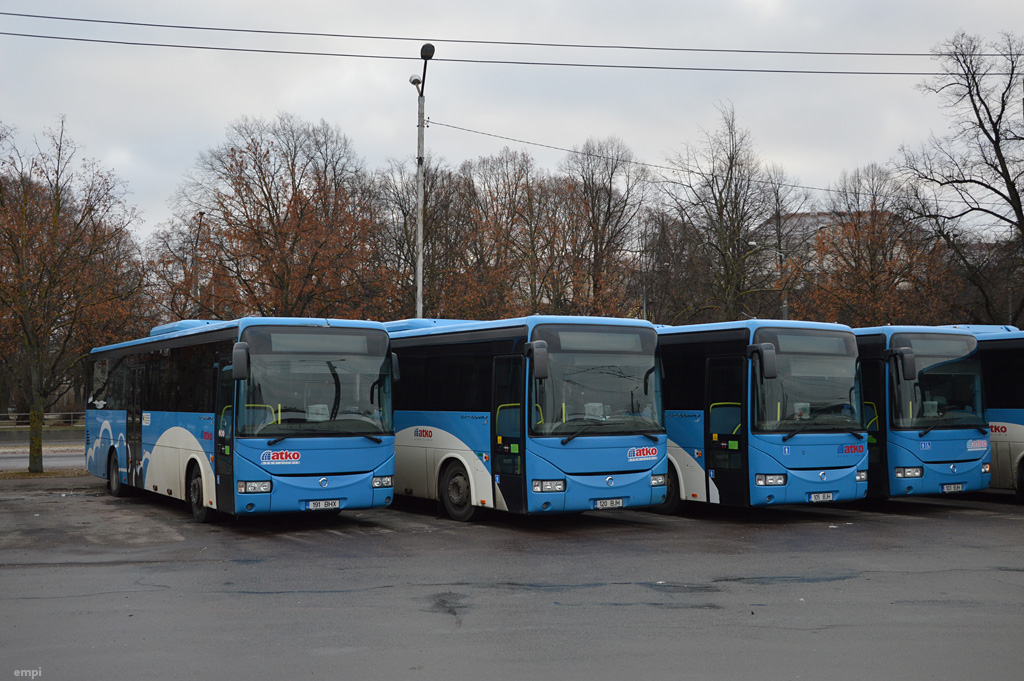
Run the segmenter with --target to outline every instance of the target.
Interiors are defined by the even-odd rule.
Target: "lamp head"
[[[426,60],[430,60],[434,55],[435,49],[433,45],[429,43],[425,43],[427,44],[422,45],[420,53],[421,59]]]
[[[422,82],[421,77],[418,75],[414,74],[409,78],[409,82],[413,85],[418,88]]]

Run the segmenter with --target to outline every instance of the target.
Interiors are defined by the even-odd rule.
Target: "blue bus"
[[[141,490],[187,501],[195,520],[206,523],[217,512],[236,515],[378,507],[390,504],[393,495],[394,453],[392,390],[393,366],[388,337],[381,323],[327,319],[245,318],[232,321],[185,320],[153,328],[149,337],[94,349],[87,364],[89,389],[85,443],[88,470],[107,480],[109,492],[117,497]]]
[[[953,328],[966,329],[977,337],[981,363],[986,412],[992,449],[991,456],[991,488],[1013,490],[1017,503],[1024,503],[1024,332],[1013,326],[959,325]]]
[[[659,510],[672,513],[682,500],[745,507],[857,500],[867,494],[867,438],[861,419],[856,340],[849,326],[797,321],[749,320],[732,322],[658,328],[660,353],[665,375],[663,386],[669,460],[668,500]]]
[[[991,448],[985,412],[981,364],[975,337],[966,330],[918,326],[885,326],[855,329],[861,361],[865,419],[869,433],[869,492],[872,497],[893,497],[909,495],[951,493],[983,489],[990,485]]]
[[[666,475],[665,435],[661,420],[660,374],[656,357],[657,333],[646,321],[579,317],[531,316],[523,318],[483,322],[414,319],[385,323],[403,371],[395,390],[396,465],[394,490],[399,494],[439,501],[450,518],[469,521],[482,507],[524,514],[562,513],[612,508],[650,506],[664,500]]]

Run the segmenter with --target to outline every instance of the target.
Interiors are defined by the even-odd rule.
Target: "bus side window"
[[[864,404],[864,421],[866,430],[874,432],[878,429],[878,413],[876,403],[866,401]]]
[[[243,412],[243,423],[249,428],[258,428],[269,424],[273,424],[279,421],[278,416],[274,409],[271,405],[253,404],[247,404]]]
[[[233,438],[233,407],[229,405],[224,407],[220,416],[218,430],[223,438]]]
[[[498,437],[513,438],[518,438],[520,431],[519,424],[521,416],[521,405],[518,403],[499,405],[496,412],[495,419],[495,432]]]
[[[741,404],[733,402],[723,402],[710,405],[709,413],[709,425],[712,433],[732,435],[738,434],[741,424]]]

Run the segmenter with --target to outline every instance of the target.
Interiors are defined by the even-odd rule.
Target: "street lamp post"
[[[418,97],[417,183],[417,217],[415,282],[416,286],[416,318],[423,318],[423,234],[424,212],[424,166],[425,162],[424,139],[425,120],[424,115],[424,93],[427,64],[434,54],[434,45],[427,43],[421,46],[420,56],[423,61],[423,69],[422,76],[412,75],[409,82],[417,89]]]
[[[751,240],[750,246],[773,253],[779,257],[778,269],[781,275],[785,262],[788,258],[788,255],[780,249],[769,246],[761,246]],[[782,295],[781,306],[781,320],[788,320],[789,312],[788,288],[784,287],[781,290]]]
[[[199,318],[201,311],[201,307],[199,299],[198,251],[201,243],[202,235],[204,211],[198,211],[196,214],[197,230],[192,252],[192,288],[193,304],[195,311],[194,317]]]

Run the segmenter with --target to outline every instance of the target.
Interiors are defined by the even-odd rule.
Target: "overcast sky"
[[[407,38],[411,41],[265,35],[110,25],[0,15],[0,32],[135,42],[408,57],[404,60],[232,52],[92,43],[0,35],[0,122],[18,129],[23,148],[64,115],[68,134],[94,159],[126,181],[144,220],[137,229],[144,236],[171,218],[168,200],[200,153],[224,142],[226,125],[242,116],[273,118],[279,111],[338,124],[370,169],[416,155],[416,93],[408,77],[421,71],[419,44],[429,39],[437,48],[427,76],[426,113],[435,122],[554,147],[573,148],[591,138],[620,137],[642,160],[658,165],[719,125],[719,105],[732,103],[739,126],[750,131],[759,154],[809,187],[834,185],[841,172],[892,158],[901,144],[917,145],[946,126],[938,100],[917,90],[920,76],[820,75],[483,64],[443,60],[490,60],[743,69],[934,72],[938,64],[930,58],[811,56],[592,49],[467,44],[451,41],[492,41],[740,50],[925,53],[960,30],[993,40],[1003,30],[1024,30],[1024,3],[1019,0],[773,0],[525,0],[497,3],[482,1],[177,0],[163,3],[115,0],[0,0],[0,12],[141,23]],[[427,152],[452,164],[496,153],[504,146],[528,150],[542,167],[555,171],[563,152],[435,125],[426,130]]]

